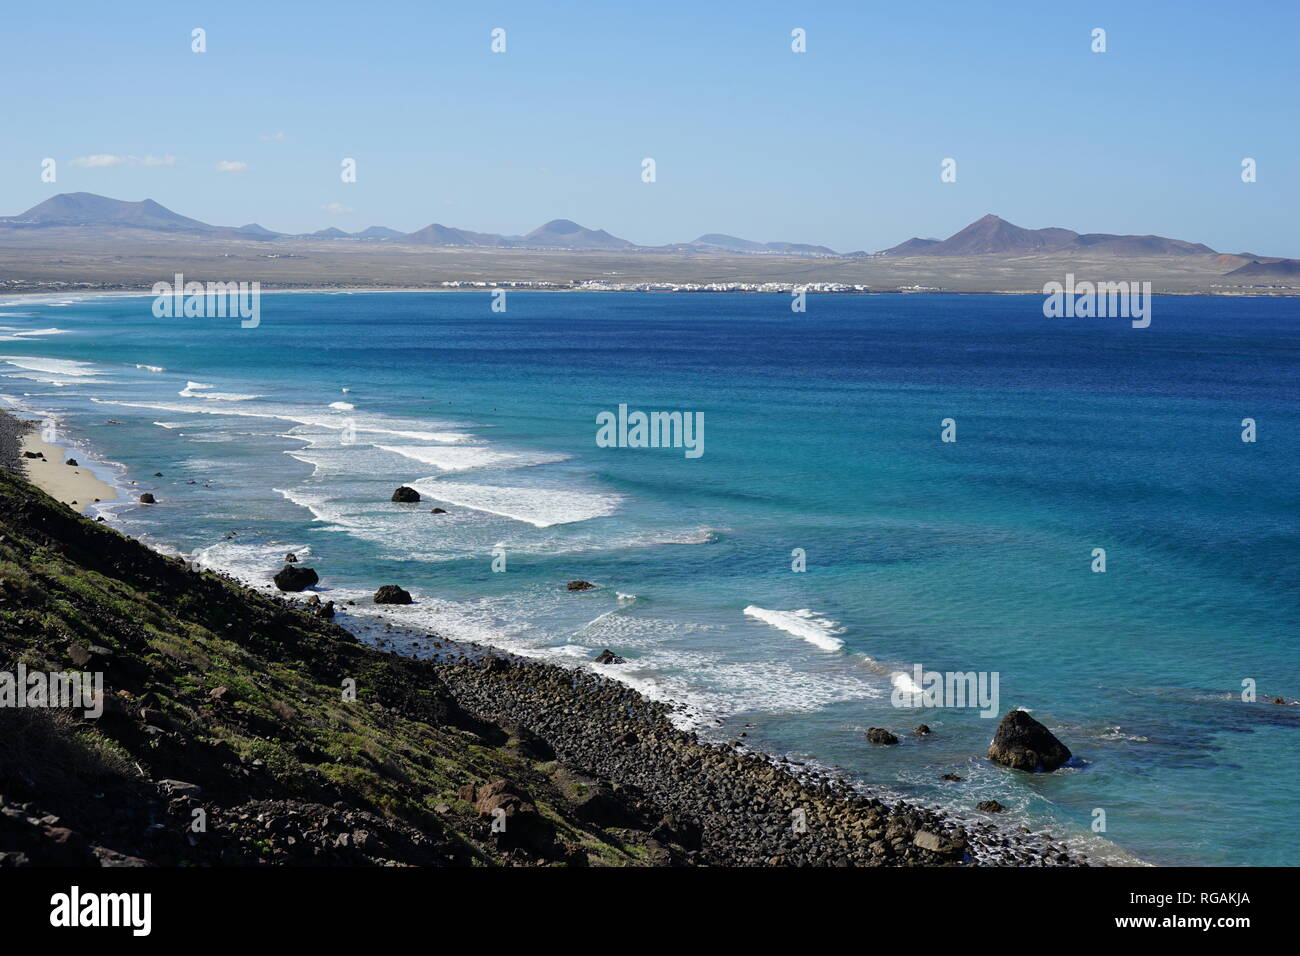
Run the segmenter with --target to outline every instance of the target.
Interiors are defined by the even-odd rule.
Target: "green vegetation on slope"
[[[57,503],[19,477],[0,472],[0,670],[102,672],[104,713],[86,720],[79,709],[0,709],[0,862],[155,863],[459,864],[538,863],[638,864],[647,858],[637,834],[609,832],[579,820],[547,745],[519,728],[505,729],[477,720],[457,706],[432,665],[366,648],[333,622],[158,553]],[[492,833],[492,821],[505,817],[506,833]]]

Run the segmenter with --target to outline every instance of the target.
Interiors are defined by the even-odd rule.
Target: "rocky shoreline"
[[[362,640],[401,658],[400,648],[426,657],[459,706],[486,722],[517,728],[536,738],[555,758],[598,783],[603,798],[628,797],[645,805],[641,812],[689,823],[685,831],[663,830],[663,840],[679,843],[685,833],[693,854],[670,862],[742,866],[896,866],[925,865],[1088,866],[1097,864],[1052,836],[988,822],[959,820],[943,810],[880,797],[837,771],[802,765],[731,742],[712,741],[674,724],[675,703],[653,700],[613,678],[476,644],[455,641],[367,617],[344,615],[339,622]],[[1013,711],[1002,723],[1017,727],[1028,715]]]
[[[807,769],[800,773],[768,756],[725,744],[711,744],[670,724],[668,705],[650,700],[619,682],[547,663],[490,652],[473,659],[448,655],[436,664],[439,675],[462,707],[486,720],[524,727],[547,743],[558,759],[602,781],[603,792],[631,789],[665,813],[664,828],[699,855],[688,862],[738,866],[1004,865],[1027,866],[1088,865],[1087,860],[1061,844],[992,825],[958,822],[935,810],[870,797],[838,775]]]

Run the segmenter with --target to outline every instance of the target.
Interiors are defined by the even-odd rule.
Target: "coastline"
[[[425,644],[439,649],[431,660],[402,656],[371,643],[373,655],[429,669],[447,689],[457,706],[479,719],[541,741],[563,766],[599,782],[599,792],[617,804],[613,795],[654,808],[610,810],[610,821],[657,815],[676,823],[660,824],[660,845],[682,847],[683,851],[664,850],[658,863],[755,866],[770,865],[1090,865],[1085,857],[1050,836],[1015,831],[1012,827],[958,819],[949,812],[878,797],[867,788],[853,785],[839,772],[802,766],[731,743],[711,743],[671,724],[672,704],[649,699],[627,685],[609,678],[427,634]],[[338,627],[320,605],[253,589],[225,575],[205,571],[251,601],[268,601],[302,617],[331,619],[329,627],[364,645],[370,643],[358,631]],[[183,564],[101,525],[95,527],[123,539],[122,549],[146,551],[157,561]],[[0,411],[0,435],[23,425],[8,412]],[[801,810],[808,829],[791,833],[791,814]]]
[[[294,286],[279,288],[265,284],[258,290],[261,295],[354,294],[411,294],[491,292],[500,289],[510,292],[545,293],[582,293],[738,295],[783,295],[816,283],[781,282],[781,290],[689,288],[671,288],[671,279],[624,286],[586,287],[560,283],[543,283],[535,286],[504,280],[498,283],[484,282],[478,285],[449,287],[441,284],[426,286]],[[856,296],[1043,296],[1041,288],[976,289],[920,288],[874,288],[831,290],[806,289],[809,295]],[[154,294],[141,288],[94,289],[51,291],[7,291],[0,293],[0,306],[38,299],[95,298],[155,298]],[[1241,288],[1236,290],[1163,289],[1155,291],[1153,295],[1170,297],[1253,298],[1279,298],[1300,297],[1300,288]]]
[[[19,423],[20,427],[25,424],[16,458],[21,465],[23,475],[43,491],[60,502],[83,512],[93,504],[112,501],[120,497],[119,490],[98,478],[85,464],[70,465],[65,462],[79,460],[69,456],[67,447],[47,442],[42,438],[35,422]]]

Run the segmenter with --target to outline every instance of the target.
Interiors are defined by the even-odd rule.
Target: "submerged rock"
[[[319,576],[312,568],[302,567],[286,564],[283,569],[274,576],[274,582],[280,591],[297,592],[314,585],[319,582]]]
[[[419,492],[414,489],[407,486],[400,486],[392,494],[391,501],[405,503],[418,503],[421,499]]]
[[[582,580],[574,580],[567,583],[567,590],[572,591],[582,591],[594,589],[596,586],[589,582]]]
[[[1042,724],[1022,710],[1012,710],[1006,714],[1000,723],[988,751],[988,758],[996,763],[1028,772],[1049,772],[1058,768],[1071,758],[1071,751]]]
[[[873,744],[882,745],[894,745],[898,744],[898,738],[893,734],[882,728],[868,728],[866,735],[866,739]]]
[[[156,503],[155,497],[150,493],[145,492],[139,496],[139,503],[146,504],[152,504]]]
[[[291,553],[286,554],[285,559],[284,559],[286,563],[297,563],[298,559],[295,553],[289,552]]]
[[[445,514],[449,513],[444,509],[439,507],[435,507],[431,509],[431,514]]]
[[[622,658],[606,648],[592,660],[596,663],[603,664],[620,664],[627,662]]]
[[[996,800],[986,800],[978,803],[976,809],[983,812],[992,813],[1000,813],[1005,811],[1006,807]]]
[[[412,603],[412,597],[405,589],[394,585],[384,585],[377,590],[373,599],[375,604],[393,604],[408,605]]]
[[[930,727],[925,724],[921,724],[914,728],[913,733],[918,736],[923,736],[930,735],[932,732]]]

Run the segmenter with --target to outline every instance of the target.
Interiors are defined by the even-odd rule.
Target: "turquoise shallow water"
[[[487,293],[265,295],[258,329],[222,319],[156,320],[145,297],[0,302],[0,391],[31,412],[51,415],[131,491],[154,491],[160,506],[106,505],[103,513],[124,529],[261,583],[293,549],[319,570],[327,597],[364,599],[379,583],[401,583],[419,599],[388,618],[579,665],[606,646],[629,661],[607,670],[651,693],[681,701],[699,728],[804,760],[841,767],[884,789],[965,811],[989,797],[1008,805],[1012,820],[1075,838],[1105,856],[1166,863],[1297,864],[1300,724],[1298,450],[1300,302],[1277,299],[1157,298],[1151,328],[1136,331],[1120,320],[1044,319],[1039,296],[814,296],[801,316],[780,296],[509,293],[508,312],[492,313]],[[1023,705],[1056,731],[1078,757],[1065,771],[1032,777],[994,768],[981,759],[995,724],[969,709],[896,709],[890,675],[920,662],[928,670],[997,672],[1001,711]],[[704,412],[706,453],[596,446],[596,414],[618,408]],[[397,484],[416,484],[427,499],[420,508],[387,501]],[[899,732],[900,747],[873,748],[862,739],[869,725]],[[1285,705],[1241,702],[1245,678]],[[1239,440],[1245,417],[1258,421],[1258,443]],[[939,441],[943,418],[956,419],[958,442]],[[1104,842],[1088,831],[1096,808],[1105,811]],[[1089,569],[1096,547],[1107,550],[1106,574]],[[597,582],[597,591],[567,593],[571,578]],[[807,572],[791,571],[793,549],[805,550]],[[923,721],[936,731],[923,740],[906,732]]]

